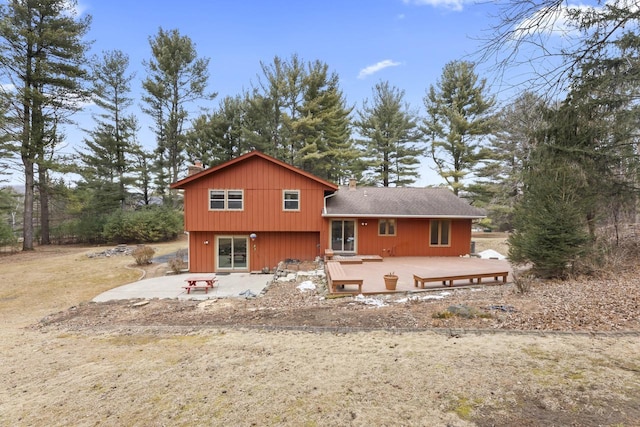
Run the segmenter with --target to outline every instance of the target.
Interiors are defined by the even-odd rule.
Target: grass
[[[24,252],[0,257],[0,302],[6,302],[0,315],[7,321],[22,323],[30,323],[52,312],[65,309],[71,306],[90,300],[98,294],[118,286],[138,280],[141,276],[142,270],[136,268],[134,259],[130,256],[116,256],[100,258],[88,258],[88,254],[103,251],[105,247],[47,246],[37,248],[32,252]],[[186,246],[186,241],[182,239],[178,241],[151,245],[156,251],[156,256],[171,253]]]
[[[28,328],[50,313],[87,303],[97,294],[140,277],[132,257],[86,258],[86,254],[104,248],[44,247],[33,252],[0,257],[0,381],[0,425],[308,425],[492,425],[522,425],[540,416],[557,423],[631,425],[639,397],[637,386],[639,342],[635,339],[493,334],[450,336],[429,332],[413,333],[367,332],[343,334],[206,328],[187,335],[149,328],[138,330],[122,327],[70,330],[62,328]],[[186,245],[184,241],[153,246],[157,255],[168,254]],[[603,408],[586,405],[581,408],[575,402],[603,402]],[[533,370],[551,373],[541,379]],[[583,409],[566,415],[569,407]],[[514,405],[521,399],[530,406]],[[544,398],[544,409],[536,403]]]

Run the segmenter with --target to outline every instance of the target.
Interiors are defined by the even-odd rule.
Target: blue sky
[[[92,54],[117,49],[129,54],[131,71],[137,73],[132,86],[136,102],[130,111],[138,116],[143,128],[139,136],[144,146],[151,148],[155,146],[152,133],[148,130],[149,120],[140,110],[140,86],[146,74],[141,62],[150,59],[149,38],[156,35],[160,27],[166,30],[177,29],[195,42],[199,56],[210,58],[209,91],[219,93],[219,97],[207,106],[214,108],[223,96],[239,94],[256,82],[260,71],[260,61],[270,64],[276,55],[286,60],[296,53],[303,61],[324,61],[340,78],[340,85],[349,104],[359,108],[366,98],[371,98],[374,85],[383,80],[405,91],[405,100],[422,115],[424,108],[422,99],[430,85],[435,84],[447,62],[458,59],[474,60],[489,29],[495,24],[496,7],[491,1],[480,4],[463,0],[186,0],[178,1],[152,0],[79,0],[79,12],[91,14],[93,19],[88,37],[93,41]],[[441,180],[425,160],[420,172],[422,176],[417,185],[441,184]],[[70,130],[68,136],[70,147],[79,146],[84,136],[82,132]],[[92,127],[88,109],[76,117],[82,127]],[[478,69],[479,76],[493,79],[481,64]]]
[[[463,1],[343,0],[265,0],[261,1],[235,0],[214,1],[184,0],[177,2],[159,1],[81,0],[82,11],[94,16],[89,38],[94,39],[93,52],[118,48],[130,56],[132,67],[139,68],[137,86],[145,74],[140,62],[150,58],[149,37],[156,34],[159,27],[178,30],[195,42],[199,55],[210,58],[210,88],[222,95],[234,95],[249,87],[260,71],[259,61],[270,63],[276,55],[286,59],[295,53],[306,61],[321,60],[340,76],[342,87],[350,103],[359,104],[370,95],[375,82],[386,80],[407,92],[407,101],[418,107],[427,88],[437,80],[445,63],[474,52],[480,44],[470,37],[478,37],[489,24],[489,6],[463,5]],[[370,71],[367,75],[366,70],[381,63],[388,65]]]
[[[413,109],[422,112],[424,92],[439,79],[445,63],[475,54],[481,43],[477,40],[491,24],[491,5],[478,5],[460,0],[299,0],[224,0],[208,1],[196,0],[168,1],[80,0],[79,7],[82,12],[92,15],[92,26],[88,38],[94,41],[91,53],[117,49],[129,54],[131,70],[137,73],[132,85],[137,99],[145,72],[141,62],[150,59],[149,37],[156,35],[160,27],[166,30],[175,28],[195,42],[199,56],[210,58],[209,90],[219,94],[212,107],[225,95],[236,95],[251,87],[260,73],[260,61],[271,63],[276,55],[286,59],[296,54],[305,61],[323,60],[339,76],[341,87],[349,104],[359,108],[366,98],[371,98],[374,85],[384,80],[405,91],[405,99]],[[148,120],[139,109],[139,100],[132,109],[144,125],[140,137],[146,147],[154,147],[153,135],[148,131]],[[426,162],[421,168],[420,185],[437,184],[441,182]],[[80,142],[83,135],[76,132],[68,132],[73,146]],[[88,112],[78,115],[78,120],[84,123],[90,117]]]

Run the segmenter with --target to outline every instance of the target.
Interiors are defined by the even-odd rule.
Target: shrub
[[[134,258],[137,265],[143,265],[150,264],[154,254],[155,254],[155,250],[152,248],[147,246],[141,245],[136,248],[136,249],[132,251],[132,255]]]
[[[188,253],[186,249],[181,249],[176,252],[175,256],[168,261],[168,265],[171,270],[175,273],[181,273],[187,267],[187,263],[184,260]]]
[[[0,246],[12,246],[16,244],[17,240],[13,233],[12,228],[7,224],[3,222],[0,222]]]
[[[160,242],[175,239],[182,230],[182,214],[178,211],[173,210],[161,207],[153,207],[136,211],[125,211],[119,210],[109,216],[103,230],[103,235],[106,240],[111,242],[124,243]]]
[[[528,272],[521,273],[517,273],[514,268],[513,275],[513,281],[519,294],[523,294],[527,293],[531,290],[534,279],[530,273]]]

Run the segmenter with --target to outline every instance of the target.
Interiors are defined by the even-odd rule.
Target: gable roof
[[[484,218],[486,214],[484,210],[471,206],[468,202],[460,198],[447,188],[415,188],[393,187],[360,187],[353,189],[342,187],[331,196],[327,196],[324,217],[383,217],[396,218],[400,217],[415,218]]]
[[[204,170],[180,180],[170,185],[170,188],[175,189],[184,189],[187,184],[204,177],[252,158],[260,158],[270,162],[315,181],[333,190],[337,190],[338,186],[335,184],[320,178],[312,174],[295,167],[258,151],[252,151],[221,164]]]

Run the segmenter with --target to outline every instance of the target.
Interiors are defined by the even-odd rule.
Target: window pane
[[[231,238],[218,238],[218,268],[232,268],[232,242]]]
[[[243,237],[244,238],[233,238],[233,267],[242,269],[247,267],[247,239]]]
[[[391,219],[393,220],[388,220],[388,234],[390,235],[394,235],[396,234],[395,229],[395,220]]]
[[[386,220],[382,220],[382,219],[378,221],[379,225],[379,234],[381,235],[385,235],[386,233]]]
[[[331,247],[334,251],[343,251],[342,242],[343,241],[342,234],[342,221],[332,221]]]
[[[346,220],[348,221],[344,221],[344,241],[343,250],[348,251],[355,251],[355,221],[351,220]]]
[[[213,189],[210,193],[210,209],[221,210],[225,209],[224,208],[224,191],[214,190]]]
[[[285,191],[284,196],[284,209],[287,210],[298,210],[299,208],[299,193],[296,191]]]
[[[228,200],[228,209],[240,210],[243,209],[243,196],[242,191],[233,190],[229,190],[227,194]]]
[[[441,235],[440,244],[443,245],[448,245],[449,243],[449,237],[450,221],[441,221]]]
[[[433,245],[438,245],[439,241],[438,237],[439,233],[438,231],[439,229],[439,223],[441,223],[437,220],[433,220],[429,223],[431,224],[431,229],[430,244]]]

